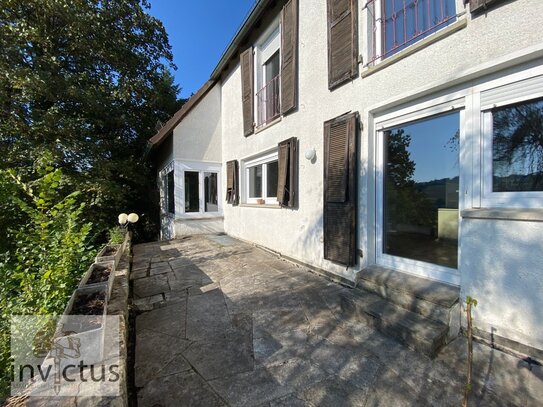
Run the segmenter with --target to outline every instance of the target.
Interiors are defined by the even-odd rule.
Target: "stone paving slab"
[[[225,236],[194,236],[178,240],[134,246],[134,263],[139,266],[133,273],[134,296],[133,304],[140,313],[136,319],[136,351],[135,372],[138,407],[211,406],[423,406],[459,406],[462,402],[466,365],[466,339],[458,337],[433,360],[407,349],[392,339],[342,313],[340,295],[349,290],[264,251]],[[476,343],[472,406],[543,406],[543,368]]]

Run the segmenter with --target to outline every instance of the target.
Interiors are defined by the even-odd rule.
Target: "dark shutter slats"
[[[237,205],[239,202],[239,187],[238,168],[238,164],[237,160],[233,160],[226,163],[227,180],[226,201],[230,204]]]
[[[282,56],[281,73],[281,113],[286,114],[297,107],[297,54],[298,32],[298,0],[289,0],[282,9],[282,26],[281,49]]]
[[[278,177],[277,200],[282,207],[288,207],[292,208],[296,206],[298,185],[298,147],[296,138],[291,138],[279,143],[278,150]]]
[[[328,0],[328,60],[329,82],[329,89],[333,89],[358,75],[358,19],[357,0]]]
[[[356,206],[357,199],[356,154],[356,148],[358,113],[350,113],[324,123],[324,244],[324,258],[350,267],[356,263]]]
[[[250,136],[254,131],[254,91],[253,87],[254,82],[253,75],[254,77],[253,62],[253,48],[250,47],[240,55],[242,90],[242,99],[243,121],[244,136]]]
[[[349,166],[348,157],[349,139],[347,129],[348,125],[347,121],[341,121],[333,125],[329,124],[329,136],[327,142],[328,153],[327,180],[327,202],[345,202],[347,199],[348,164]]]
[[[289,158],[289,147],[288,143],[283,142],[279,143],[278,160],[278,178],[277,195],[277,199],[280,204],[284,203],[286,194],[288,170]]]

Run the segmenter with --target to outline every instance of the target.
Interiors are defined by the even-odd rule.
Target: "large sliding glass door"
[[[379,132],[380,154],[380,173],[378,177],[378,220],[377,253],[378,261],[382,264],[407,270],[428,267],[448,269],[456,269],[458,260],[459,156],[460,112],[454,112],[402,124],[387,128]]]

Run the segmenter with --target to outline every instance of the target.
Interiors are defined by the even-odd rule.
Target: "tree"
[[[171,49],[162,23],[145,12],[150,6],[146,0],[0,0],[0,139],[1,169],[16,168],[21,177],[31,173],[32,165],[45,151],[52,155],[54,168],[61,168],[72,184],[88,198],[87,214],[98,224],[112,224],[120,211],[149,211],[152,204],[140,198],[149,196],[147,189],[155,180],[143,158],[147,138],[154,133],[157,121],[166,121],[178,108],[177,96],[179,89],[174,83],[168,68],[173,68]]]
[[[543,102],[535,101],[499,109],[493,111],[493,149],[494,187],[496,191],[522,190],[543,191]]]
[[[392,130],[386,132],[387,148],[386,175],[385,190],[387,214],[387,220],[394,225],[401,224],[410,224],[422,226],[434,226],[436,215],[436,209],[423,193],[418,190],[414,178],[416,164],[411,158],[409,148],[411,141],[411,136],[405,133],[403,129]]]

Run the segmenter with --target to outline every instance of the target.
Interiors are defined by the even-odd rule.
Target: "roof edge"
[[[167,138],[171,132],[181,121],[200,101],[216,83],[216,80],[209,79],[194,95],[192,95],[188,100],[159,130],[155,135],[148,140],[148,148],[147,155],[160,146]]]
[[[236,52],[253,25],[262,15],[262,13],[267,6],[277,0],[256,0],[256,1],[249,13],[232,40],[222,55],[217,65],[213,71],[210,77],[213,80],[218,80],[222,71],[228,63],[228,62]]]

